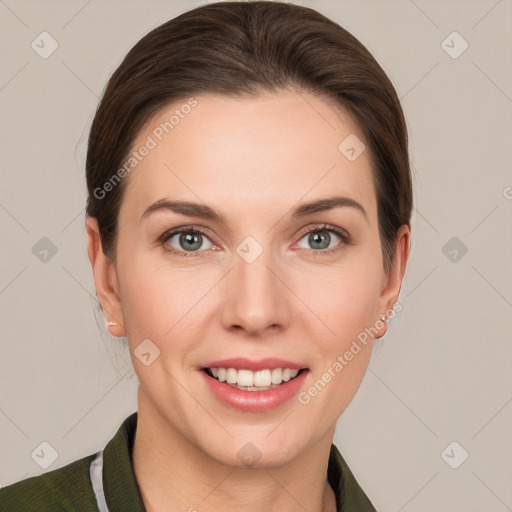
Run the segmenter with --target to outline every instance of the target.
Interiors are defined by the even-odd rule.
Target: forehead
[[[236,98],[211,94],[198,95],[178,101],[162,109],[147,122],[132,145],[132,150],[139,153],[137,163],[129,175],[121,210],[136,218],[153,202],[166,197],[205,203],[223,212],[229,217],[231,213],[268,212],[271,208],[281,212],[299,201],[341,194],[363,203],[370,216],[376,215],[375,195],[368,151],[364,150],[356,159],[348,158],[355,153],[347,153],[347,142],[359,152],[365,142],[357,124],[349,114],[326,99],[302,92],[265,93],[255,98]],[[151,149],[141,151],[144,146]]]

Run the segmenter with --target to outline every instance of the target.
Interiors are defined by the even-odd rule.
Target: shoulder
[[[43,512],[69,512],[79,510],[85,512],[97,512],[96,501],[89,476],[90,466],[96,455],[92,454],[70,463],[60,468],[16,482],[0,489],[0,512],[30,512],[34,511]]]

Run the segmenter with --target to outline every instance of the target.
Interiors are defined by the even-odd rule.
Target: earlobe
[[[119,291],[115,266],[111,259],[104,254],[98,227],[97,219],[89,216],[86,219],[87,245],[88,254],[92,269],[97,297],[104,314],[108,330],[114,337],[122,337],[126,335]]]

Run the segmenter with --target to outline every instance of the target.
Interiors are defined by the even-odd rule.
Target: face
[[[379,315],[390,312],[398,297],[407,256],[407,232],[400,239],[392,272],[384,274],[377,220],[377,205],[368,150],[356,157],[341,142],[350,135],[356,153],[365,139],[350,116],[321,98],[306,93],[284,92],[251,99],[236,99],[213,95],[198,95],[195,107],[181,109],[186,100],[159,112],[140,132],[132,147],[153,146],[130,173],[119,215],[119,230],[115,266],[98,251],[93,264],[98,295],[108,315],[120,323],[113,334],[128,337],[133,364],[140,382],[139,400],[145,400],[178,435],[218,461],[232,465],[241,464],[240,449],[258,452],[259,464],[282,464],[334,431],[336,421],[356,393],[368,364],[374,340],[387,331]],[[301,370],[296,377],[267,391],[236,390],[207,374],[206,367],[264,370],[259,373],[227,371],[229,375],[265,384],[280,372],[265,372],[279,367]],[[178,108],[181,114],[167,135],[162,126]],[[337,197],[346,199],[316,208],[303,205]],[[197,204],[180,209],[165,203],[177,201]],[[93,234],[94,222],[89,219],[88,232]],[[136,354],[146,352],[146,365]]]

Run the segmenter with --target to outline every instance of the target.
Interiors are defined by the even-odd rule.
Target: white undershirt
[[[97,453],[96,458],[92,462],[90,466],[90,477],[92,485],[96,499],[99,512],[109,512],[106,502],[104,493],[103,482],[103,449]]]

